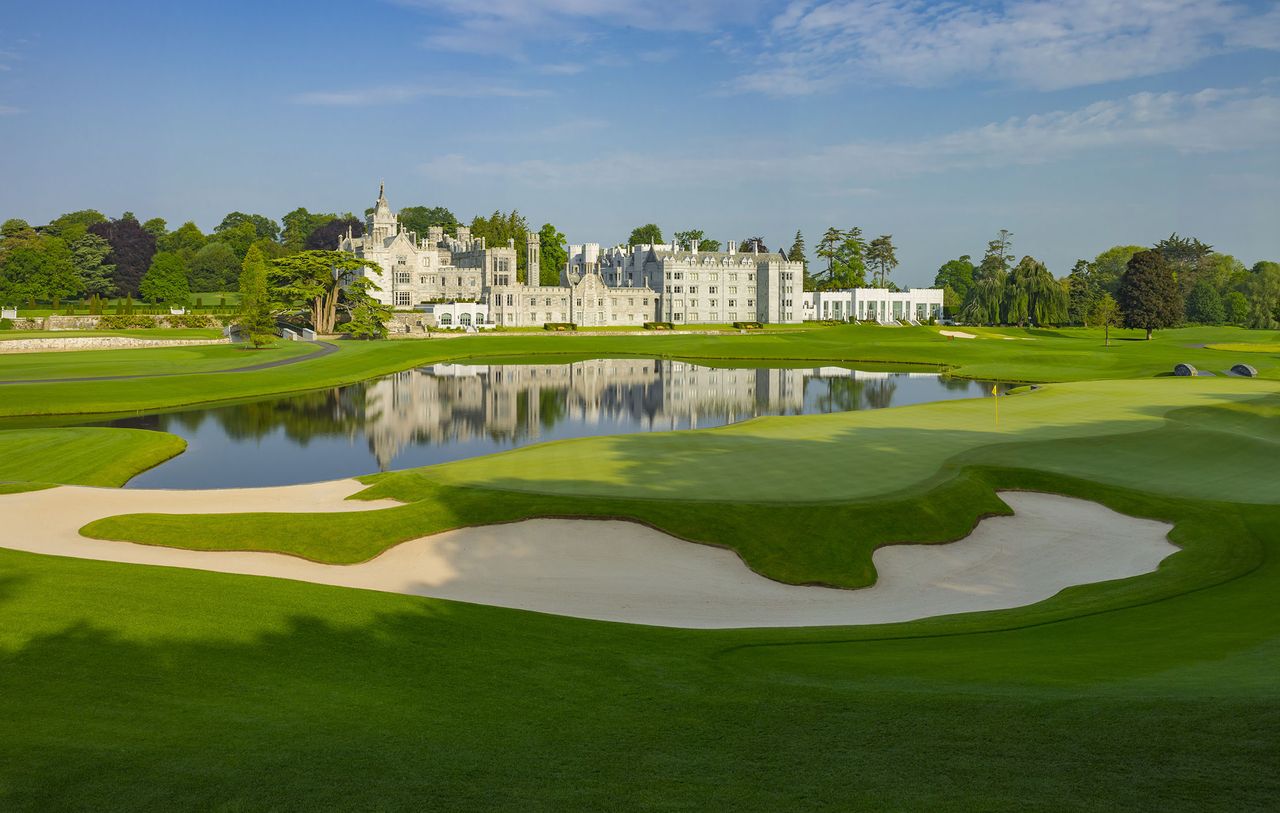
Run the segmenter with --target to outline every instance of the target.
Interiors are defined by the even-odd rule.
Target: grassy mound
[[[132,477],[184,451],[187,443],[179,437],[165,433],[139,430],[91,427],[52,429],[20,429],[0,431],[0,482],[20,483],[11,490],[28,490],[33,486],[21,484],[63,484],[101,486],[122,486]]]

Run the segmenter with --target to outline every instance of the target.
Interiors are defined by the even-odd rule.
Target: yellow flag
[[[993,384],[993,386],[991,392],[994,396],[998,394],[997,390],[997,386]]]

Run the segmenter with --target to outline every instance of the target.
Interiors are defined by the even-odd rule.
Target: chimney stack
[[[737,252],[737,242],[732,240],[728,242],[727,250],[729,255],[735,255]]]

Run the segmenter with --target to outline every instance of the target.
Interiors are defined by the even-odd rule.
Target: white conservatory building
[[[942,318],[943,304],[943,290],[936,288],[915,288],[904,291],[892,291],[880,288],[856,288],[839,290],[804,292],[802,296],[802,319],[807,321],[841,320],[874,321],[884,325],[902,322],[919,323]]]

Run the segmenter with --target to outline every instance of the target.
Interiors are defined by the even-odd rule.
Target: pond
[[[602,359],[562,364],[434,364],[347,386],[258,401],[117,418],[98,425],[162,430],[187,439],[187,452],[134,478],[127,487],[195,489],[281,485],[327,480],[420,466],[483,455],[545,441],[586,436],[715,427],[760,416],[826,413],[991,395],[992,383],[957,380],[933,373],[864,371],[838,367],[800,368],[715,368],[675,361],[646,359]]]

